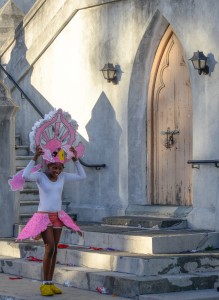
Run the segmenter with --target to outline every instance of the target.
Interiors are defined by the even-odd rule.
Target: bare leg
[[[62,228],[53,228],[54,244],[54,251],[51,263],[49,277],[52,282],[52,280],[55,268],[57,253],[57,249],[61,234],[62,230]]]
[[[53,228],[52,226],[48,226],[46,230],[42,233],[42,237],[44,242],[45,250],[43,261],[43,270],[44,276],[43,280],[46,281],[52,281],[52,279],[55,267],[56,261],[57,252],[57,248],[60,238],[62,230],[62,228]]]

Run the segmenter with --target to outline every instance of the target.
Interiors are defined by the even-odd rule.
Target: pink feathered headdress
[[[29,136],[30,138],[30,149],[34,154],[36,150],[36,146],[40,145],[44,152],[43,158],[47,163],[53,163],[58,162],[63,164],[70,160],[73,156],[73,152],[68,149],[73,146],[77,152],[77,157],[79,158],[83,156],[84,151],[84,147],[82,143],[77,141],[77,135],[76,131],[78,127],[77,121],[71,119],[71,117],[68,113],[64,112],[60,109],[52,111],[48,114],[42,119],[35,123]],[[19,191],[23,190],[24,180],[22,175],[23,173],[23,169],[7,181],[13,191],[19,190]],[[41,167],[41,163],[32,169],[30,173],[38,171]]]
[[[47,163],[49,162],[53,163],[58,162],[63,164],[70,160],[73,156],[73,152],[68,149],[73,146],[77,152],[77,157],[79,158],[83,156],[84,151],[84,147],[82,143],[77,141],[77,135],[76,130],[78,129],[78,125],[76,121],[71,119],[70,114],[62,111],[62,109],[55,110],[44,116],[44,118],[35,123],[29,136],[30,140],[30,149],[34,154],[36,150],[36,146],[40,145],[44,151],[43,158]]]

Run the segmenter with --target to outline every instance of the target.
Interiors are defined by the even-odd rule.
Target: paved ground
[[[169,293],[165,294],[149,295],[144,295],[139,297],[139,300],[219,300],[219,293],[215,290],[217,289],[211,289],[209,290],[190,291],[182,292],[178,293],[178,292]]]
[[[115,295],[105,295],[94,292],[68,287],[57,285],[62,289],[63,293],[62,295],[57,295],[50,297],[44,297],[40,295],[39,287],[41,283],[38,281],[33,280],[24,278],[22,279],[15,279],[13,280],[9,278],[16,278],[16,276],[0,273],[0,300],[43,300],[47,299],[66,300],[111,300],[109,299],[121,300],[128,299],[126,298],[122,298]]]

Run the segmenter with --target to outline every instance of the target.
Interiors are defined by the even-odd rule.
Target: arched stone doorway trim
[[[142,211],[144,206],[150,204],[150,199],[148,199],[147,182],[147,160],[146,127],[147,125],[146,116],[148,97],[148,89],[153,61],[158,47],[163,36],[169,25],[169,23],[161,14],[157,9],[139,45],[134,62],[131,76],[128,100],[128,197],[129,204],[126,211],[126,214],[134,213],[138,210]]]

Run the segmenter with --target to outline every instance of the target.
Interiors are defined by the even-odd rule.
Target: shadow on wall
[[[85,154],[83,160],[90,164],[100,164],[105,163],[107,167],[98,171],[94,168],[86,168],[87,178],[83,185],[87,192],[80,198],[80,205],[87,207],[90,207],[91,210],[96,209],[96,213],[98,216],[98,209],[100,214],[105,214],[102,216],[107,216],[113,213],[115,216],[117,209],[120,214],[119,208],[121,201],[119,193],[119,155],[120,139],[122,130],[116,119],[116,114],[109,100],[104,92],[102,92],[95,105],[92,110],[91,118],[86,127],[89,139],[89,142],[83,141],[85,146]],[[74,206],[77,205],[74,201]]]
[[[207,59],[207,64],[209,67],[209,75],[210,77],[212,72],[213,74],[216,64],[218,63],[215,59],[213,54],[211,53],[210,52],[207,56],[208,60]]]
[[[11,52],[10,60],[7,65],[2,65],[24,91],[28,96],[34,104],[41,112],[43,115],[47,113],[53,109],[53,108],[45,98],[35,88],[31,83],[31,76],[33,71],[33,67],[27,62],[26,56],[27,48],[25,42],[25,36],[23,28],[23,23],[21,22],[15,31],[15,43],[12,51]],[[19,106],[19,110],[16,115],[16,135],[20,135],[23,144],[29,144],[29,133],[35,121],[39,120],[41,117],[26,99],[13,85],[10,80],[6,77],[4,81],[7,86],[11,87],[11,91],[12,97],[16,102]],[[20,74],[26,74],[23,76]]]
[[[86,150],[83,160],[89,164],[99,164],[106,163],[108,171],[86,168],[87,179],[83,184],[83,189],[75,187],[67,187],[65,195],[72,198],[75,207],[85,206],[89,207],[89,214],[91,209],[101,211],[100,215],[105,214],[102,216],[110,215],[113,210],[119,212],[118,208],[121,204],[119,193],[119,148],[121,132],[121,128],[117,122],[115,112],[109,100],[104,93],[101,93],[92,111],[92,116],[86,127],[89,138],[89,142],[84,141]],[[31,77],[34,70],[32,65],[29,64],[26,57],[27,49],[25,42],[25,35],[22,22],[16,29],[15,42],[14,46],[11,52],[10,60],[5,67],[7,71],[14,79],[24,91],[43,115],[54,109],[43,96],[31,83]],[[29,134],[35,121],[39,120],[41,117],[30,104],[12,84],[8,78],[4,78],[7,86],[11,87],[12,98],[16,101],[20,108],[16,116],[16,134],[20,135],[22,143],[29,145]]]
[[[86,127],[87,132],[89,137],[89,147],[92,147],[95,151],[98,160],[103,154],[107,164],[107,165],[111,165],[114,161],[119,159],[118,155],[119,153],[119,142],[121,134],[121,128],[116,119],[115,112],[109,100],[104,92],[102,92],[92,110],[91,119],[88,123]],[[115,162],[118,164],[118,161]]]

